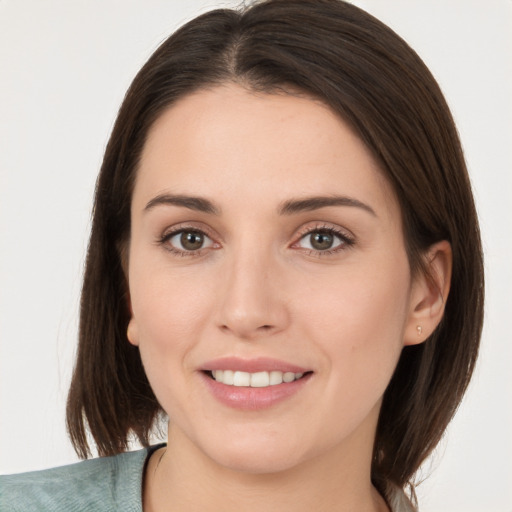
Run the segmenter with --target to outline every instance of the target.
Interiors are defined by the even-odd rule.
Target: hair
[[[372,464],[372,481],[381,489],[389,483],[404,487],[440,440],[467,387],[475,365],[483,321],[483,263],[479,228],[469,179],[456,127],[438,84],[417,54],[391,29],[361,9],[340,0],[267,0],[239,10],[217,9],[195,18],[164,41],[135,77],[122,104],[109,141],[96,186],[92,225],[81,299],[78,353],[67,404],[67,425],[75,450],[83,459],[90,455],[89,434],[101,455],[113,455],[127,450],[132,435],[145,447],[162,411],[148,382],[138,349],[127,342],[126,331],[130,316],[122,258],[130,236],[130,205],[138,165],[148,132],[157,118],[171,105],[195,91],[232,82],[251,90],[267,93],[299,91],[326,104],[347,123],[363,141],[393,187],[401,207],[404,235],[411,272],[427,272],[424,262],[427,248],[444,239],[452,245],[453,260],[451,289],[442,321],[425,343],[404,348],[395,371],[384,396],[376,434]]]

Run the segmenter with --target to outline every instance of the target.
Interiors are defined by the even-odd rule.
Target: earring
[[[418,325],[416,328],[417,332],[419,336],[422,334],[422,330],[423,330],[421,325]]]

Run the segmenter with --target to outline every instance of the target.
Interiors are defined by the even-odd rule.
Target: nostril
[[[218,325],[218,329],[225,334],[231,334],[244,339],[248,339],[260,336],[271,335],[275,332],[279,331],[279,325],[273,323],[265,324],[254,321],[250,318],[235,318],[232,322],[220,323]]]

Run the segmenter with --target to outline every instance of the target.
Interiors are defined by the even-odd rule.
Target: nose
[[[289,321],[289,314],[282,276],[283,272],[275,258],[269,252],[259,251],[253,251],[249,249],[234,256],[226,265],[225,274],[218,299],[218,326],[223,331],[245,340],[253,340],[273,335],[287,328]]]

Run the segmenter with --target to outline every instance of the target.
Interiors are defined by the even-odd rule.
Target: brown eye
[[[182,232],[180,236],[180,242],[182,246],[185,250],[189,250],[191,251],[196,250],[201,248],[204,242],[204,234],[197,232]]]
[[[325,232],[318,232],[310,234],[310,243],[313,249],[318,250],[327,250],[332,248],[334,241],[334,237],[331,233]]]
[[[337,232],[325,229],[321,229],[319,230],[315,230],[308,233],[303,236],[298,243],[299,247],[310,250],[320,252],[325,252],[344,248],[344,246],[351,245],[352,241]]]
[[[181,230],[183,231],[176,232],[168,238],[169,243],[175,250],[183,252],[193,252],[205,248],[213,246],[213,241],[206,235],[203,232],[195,230]]]

